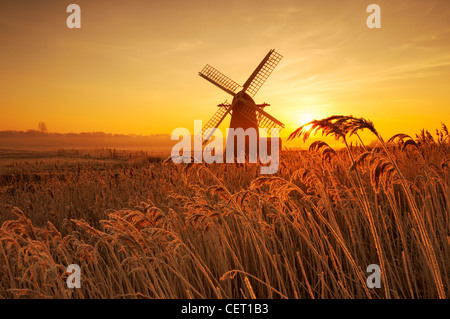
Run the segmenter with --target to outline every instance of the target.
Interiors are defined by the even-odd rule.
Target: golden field
[[[311,131],[317,130],[339,139],[344,147],[337,151],[321,141],[314,142],[308,151],[284,151],[281,155],[279,171],[273,175],[261,175],[257,164],[180,164],[143,157],[124,161],[84,159],[67,159],[14,161],[4,164],[0,182],[0,298],[448,298],[450,282],[450,170],[450,139],[446,126],[432,133],[423,131],[414,137],[401,134],[385,141],[369,121],[350,117],[331,117],[300,128],[290,137],[307,139]],[[366,267],[371,264],[381,265],[382,288],[368,289]],[[66,267],[71,264],[81,265],[81,289],[68,289]],[[377,141],[369,146],[348,144],[348,136],[357,135],[362,129],[372,132]]]

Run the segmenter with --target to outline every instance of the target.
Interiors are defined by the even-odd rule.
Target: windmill
[[[266,103],[260,104],[256,104],[253,99],[256,94],[283,57],[272,48],[243,85],[241,86],[211,66],[207,64],[199,74],[203,78],[210,82],[234,97],[231,103],[226,102],[218,105],[219,109],[215,113],[202,129],[202,135],[198,137],[203,139],[203,144],[206,144],[211,138],[215,131],[227,116],[229,114],[231,115],[230,128],[236,129],[241,128],[245,130],[253,127],[256,131],[259,140],[258,128],[265,128],[269,133],[272,128],[284,129],[284,124],[263,110],[266,106],[270,105]],[[249,140],[246,138],[245,147],[245,151],[248,155],[248,146]],[[234,152],[237,154],[236,147]],[[271,145],[268,145],[269,150]]]

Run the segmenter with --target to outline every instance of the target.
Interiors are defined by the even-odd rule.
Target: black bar
[[[9,309],[14,314],[23,316],[25,312],[34,315],[41,313],[47,315],[56,314],[60,317],[67,314],[93,317],[100,314],[105,319],[105,315],[124,316],[130,317],[140,314],[148,318],[265,318],[309,318],[313,317],[320,318],[330,315],[334,317],[340,314],[345,316],[354,315],[359,317],[372,316],[385,316],[392,313],[393,309],[397,310],[404,318],[424,310],[437,315],[442,308],[444,314],[449,310],[450,300],[316,300],[243,300],[239,299],[227,300],[129,300],[37,300],[32,300],[0,300],[0,306],[4,314]]]

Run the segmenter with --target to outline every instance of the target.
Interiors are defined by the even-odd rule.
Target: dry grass
[[[1,189],[0,268],[0,298],[19,298],[449,298],[450,237],[449,136],[445,126],[434,136],[424,130],[415,139],[400,133],[385,143],[370,121],[346,116],[336,116],[312,123],[312,131],[319,130],[342,141],[345,149],[336,151],[323,142],[314,142],[308,152],[289,152],[282,155],[280,170],[275,176],[260,176],[258,165],[211,164],[179,165],[171,163],[142,163],[118,166],[91,167],[88,162],[75,166],[56,165],[51,173],[36,181],[29,178],[31,168],[23,164],[15,166],[14,179]],[[380,142],[372,147],[348,145],[348,138],[363,129],[371,131]],[[65,284],[67,265],[80,264],[82,272],[82,289],[68,289]],[[382,270],[382,289],[369,289],[366,285],[368,264],[379,264]],[[311,132],[301,127],[290,138],[308,138]]]

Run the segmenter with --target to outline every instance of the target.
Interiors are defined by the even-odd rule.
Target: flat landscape
[[[445,298],[449,295],[450,233],[450,186],[448,133],[445,126],[434,137],[425,131],[413,138],[400,134],[384,144],[350,146],[335,150],[323,142],[314,142],[308,151],[282,151],[279,172],[274,175],[260,175],[259,164],[176,164],[162,157],[130,155],[124,159],[58,156],[58,152],[1,152],[0,233],[0,297],[8,298]],[[82,289],[66,289],[67,266],[71,264],[81,265]],[[370,289],[366,283],[368,267],[371,263],[381,267],[381,288]]]

